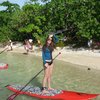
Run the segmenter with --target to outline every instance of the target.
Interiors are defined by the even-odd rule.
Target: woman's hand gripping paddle
[[[30,81],[26,84],[25,85],[21,90],[11,95],[6,99],[8,100],[14,100],[20,93],[28,84],[40,74],[44,69],[44,68],[38,72]],[[59,54],[58,54],[51,60],[54,61],[56,57],[58,57],[61,53],[60,51]]]

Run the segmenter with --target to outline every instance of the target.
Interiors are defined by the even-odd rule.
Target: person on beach
[[[24,47],[26,51],[26,54],[28,54],[29,50],[32,50],[32,45],[31,45],[29,40],[27,38],[24,42]]]
[[[41,50],[42,49],[42,45],[39,39],[37,41],[39,49]]]
[[[88,42],[88,45],[89,49],[93,51],[93,40],[91,38]]]
[[[31,39],[29,39],[30,48],[28,49],[33,50],[33,40]]]
[[[12,51],[13,49],[13,44],[12,40],[10,40],[9,39],[8,44],[7,48],[8,46],[8,51]]]
[[[59,42],[58,41],[58,38],[54,35],[49,35],[46,40],[45,43],[42,48],[42,55],[44,70],[44,75],[43,80],[42,87],[41,91],[42,89],[42,93],[47,93],[49,89],[50,90],[53,90],[53,88],[51,88],[51,77],[53,69],[53,63],[52,58],[53,60],[52,55],[53,50],[54,52],[55,43]],[[47,84],[47,88],[46,86]]]

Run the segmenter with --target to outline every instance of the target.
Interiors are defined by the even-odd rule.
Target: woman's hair
[[[54,50],[55,46],[54,40],[52,36],[51,39],[52,37],[51,43],[48,47],[47,42],[50,38],[48,37],[50,36],[48,36],[45,42],[45,44],[44,44],[42,49],[43,49],[44,52],[47,47],[50,51],[51,52]]]

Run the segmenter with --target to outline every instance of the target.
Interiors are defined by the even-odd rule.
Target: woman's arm
[[[56,44],[59,40],[57,36],[55,35],[53,35],[53,39]]]
[[[45,65],[46,61],[45,54],[43,50],[42,51],[42,56],[43,62]]]
[[[58,37],[54,34],[55,35],[52,34],[48,36],[50,37],[48,38],[53,38],[54,43],[57,43],[59,41]]]

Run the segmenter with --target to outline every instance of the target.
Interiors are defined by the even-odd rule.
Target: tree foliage
[[[93,40],[98,41],[100,40],[100,13],[99,15],[100,9],[99,10],[100,5],[100,1],[98,0],[41,0],[42,4],[39,3],[40,0],[30,0],[30,2],[26,4],[21,8],[17,4],[13,4],[8,1],[1,3],[0,6],[4,6],[7,8],[4,10],[0,11],[0,41],[4,41],[10,38],[14,40],[22,41],[26,38],[33,38],[34,40],[39,39],[42,41],[44,41],[47,35],[51,32],[56,32],[57,30],[61,30],[67,28],[63,35],[67,36],[68,37],[73,40],[73,39],[79,41],[80,43],[80,39],[86,42],[87,40],[92,38]],[[58,35],[62,37],[62,34],[60,34]]]

